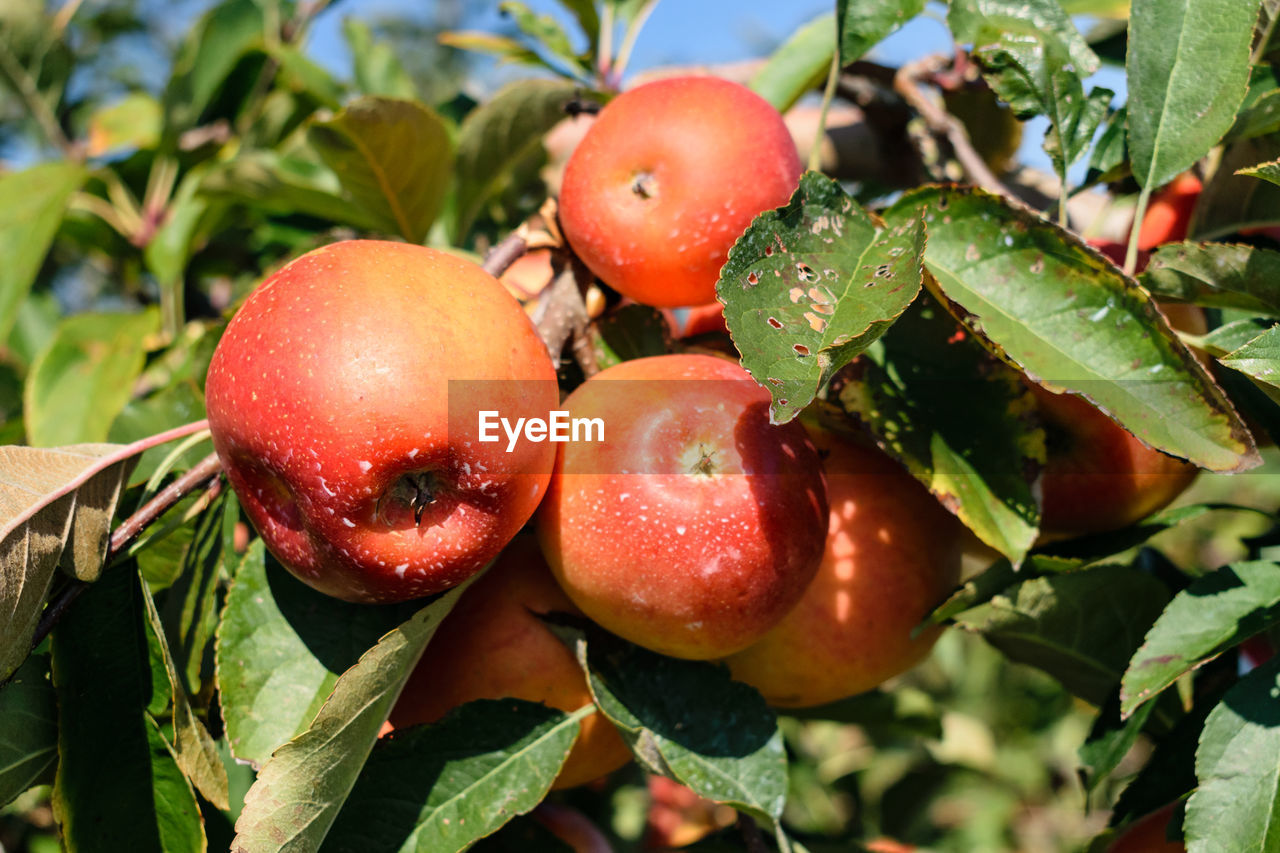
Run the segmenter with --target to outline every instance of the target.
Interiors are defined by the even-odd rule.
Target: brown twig
[[[495,277],[501,276],[511,265],[528,251],[529,245],[523,228],[519,228],[509,234],[489,251],[482,264],[486,272]]]
[[[576,853],[613,853],[613,848],[602,831],[580,811],[562,804],[543,801],[529,815],[536,821]]]
[[[921,117],[932,132],[943,136],[948,140],[957,160],[972,183],[988,191],[1010,198],[1015,196],[991,170],[974,147],[962,122],[943,108],[922,90],[920,83],[945,69],[948,59],[935,55],[905,64],[894,75],[894,89]]]
[[[106,555],[105,564],[124,550],[147,528],[185,496],[203,485],[214,497],[222,489],[221,464],[216,453],[212,453],[159,492],[112,531]],[[32,644],[33,649],[44,640],[69,608],[89,584],[78,579],[70,583],[46,606],[37,625]]]

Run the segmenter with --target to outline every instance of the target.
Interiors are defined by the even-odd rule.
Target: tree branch
[[[969,180],[981,188],[1008,198],[1014,198],[1014,194],[994,174],[974,147],[963,124],[926,94],[920,87],[920,82],[943,70],[947,60],[940,56],[932,56],[903,65],[894,76],[894,88],[921,117],[932,132],[945,137]]]
[[[211,453],[192,468],[177,478],[113,530],[104,563],[109,563],[112,557],[126,549],[149,526],[187,495],[203,486],[214,498],[222,489],[222,467],[216,453]],[[69,608],[89,584],[75,579],[69,584],[46,606],[37,625],[32,644],[33,649],[44,640]]]

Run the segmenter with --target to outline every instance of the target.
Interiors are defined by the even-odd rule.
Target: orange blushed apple
[[[911,635],[928,613],[945,598],[958,581],[964,528],[919,482],[879,449],[817,429],[810,429],[815,443],[824,455],[830,511],[826,549],[816,577],[794,609],[778,625],[756,643],[726,660],[734,677],[757,688],[772,706],[803,707],[828,703],[870,689],[913,666],[929,652],[941,629],[935,628]]]
[[[777,426],[769,423],[770,396],[738,364],[713,356],[680,354],[625,361],[597,374],[574,391],[562,404],[574,418],[601,418],[606,441],[561,444],[552,480],[536,520],[542,549],[563,588],[587,616],[614,633],[659,653],[694,659],[720,658],[746,647],[779,621],[801,597],[821,558],[827,523],[826,491],[818,455],[799,421]]]
[[[436,721],[454,707],[476,699],[520,698],[572,712],[593,702],[585,678],[573,654],[538,616],[550,613],[580,614],[555,582],[532,537],[521,536],[512,542],[490,569],[465,592],[434,635],[388,718],[392,729]],[[555,783],[556,788],[573,787],[618,769],[630,759],[630,752],[611,723],[597,712],[581,720],[581,731]]]
[[[586,265],[609,286],[640,303],[661,307],[699,305],[714,302],[716,281],[729,249],[758,213],[785,204],[797,185],[802,168],[793,139],[778,112],[765,100],[739,84],[717,78],[693,76],[662,79],[628,90],[605,106],[572,155],[566,167],[560,194],[560,221],[569,244]]]

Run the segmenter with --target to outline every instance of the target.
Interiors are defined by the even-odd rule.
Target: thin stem
[[[54,18],[52,24],[52,34],[54,38],[60,38],[68,26],[82,4],[83,0],[69,0],[57,13]]]
[[[486,272],[495,277],[499,277],[518,259],[528,251],[528,243],[520,229],[508,234],[505,238],[492,248],[485,258],[482,265]]]
[[[1271,17],[1263,31],[1259,35],[1258,41],[1255,45],[1250,58],[1250,65],[1255,65],[1260,64],[1264,53],[1276,28],[1277,22],[1280,18],[1280,9],[1278,9],[1275,14]],[[1263,12],[1265,15],[1265,3]]]
[[[613,7],[611,3],[605,2],[601,11],[597,55],[597,73],[602,81],[607,81],[610,75],[615,24]]]
[[[48,142],[60,150],[67,158],[75,158],[76,152],[75,147],[63,130],[56,116],[41,96],[35,81],[4,42],[0,39],[0,69],[11,81],[18,92],[28,112],[40,128]]]
[[[1068,216],[1067,199],[1068,197],[1066,181],[1064,180],[1059,190],[1058,205],[1058,224],[1065,229],[1069,227]]]
[[[820,171],[822,144],[825,138],[828,114],[837,86],[841,69],[840,53],[838,44],[832,57],[830,68],[823,95],[819,116],[818,125],[808,158],[808,170],[813,171]]]
[[[1143,188],[1139,196],[1138,204],[1131,229],[1128,242],[1123,269],[1126,275],[1133,276],[1136,266],[1139,240],[1139,236],[1151,193],[1150,188]]]
[[[659,0],[650,0],[642,8],[628,28],[615,62],[613,64],[610,72],[614,85],[620,84],[621,79],[630,60],[632,52],[638,36]]]
[[[199,487],[205,486],[208,490],[221,489],[221,465],[215,453],[210,455],[170,484],[112,531],[104,564],[109,564],[113,556],[121,552],[148,527],[185,496]],[[48,604],[42,614],[33,637],[32,648],[38,646],[48,635],[71,605],[88,586],[86,582],[76,580],[64,587],[57,597]]]
[[[133,233],[126,222],[122,218],[118,209],[108,201],[92,194],[78,191],[72,195],[70,202],[70,208],[93,214],[102,220],[127,240],[132,240]]]

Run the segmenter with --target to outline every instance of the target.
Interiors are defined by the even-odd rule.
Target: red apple
[[[726,660],[735,678],[756,687],[772,706],[806,707],[832,702],[870,689],[915,665],[933,647],[941,628],[912,633],[953,588],[959,578],[964,528],[919,482],[879,449],[817,429],[810,432],[824,459],[830,509],[826,548],[817,574],[798,604],[762,639]]]
[[[495,279],[473,263],[421,246],[375,241],[349,241],[311,251],[274,274],[251,294],[229,325],[214,354],[207,379],[207,405],[214,446],[245,511],[273,554],[296,576],[324,593],[355,602],[392,602],[431,594],[456,585],[490,561],[530,517],[545,490],[554,456],[552,444],[523,442],[510,454],[504,442],[478,443],[476,409],[498,410],[505,416],[545,416],[558,402],[554,370],[545,346],[516,302]],[[450,380],[484,380],[453,386]]]
[[[580,615],[553,578],[532,537],[517,537],[485,574],[467,589],[437,630],[391,712],[389,722],[394,729],[436,721],[454,707],[476,699],[519,698],[572,712],[593,702],[583,671],[570,650],[538,616],[555,612]],[[556,788],[574,787],[620,768],[632,755],[612,724],[598,712],[582,720],[580,733],[555,783]]]
[[[1178,804],[1172,803],[1143,817],[1127,826],[1121,834],[1107,849],[1107,853],[1185,853],[1186,847],[1182,841],[1168,839],[1167,834],[1169,822]]]
[[[707,304],[715,300],[715,284],[730,247],[758,213],[785,204],[798,184],[801,166],[794,142],[777,110],[742,85],[712,77],[675,77],[651,82],[621,94],[603,109],[569,159],[561,188],[559,216],[567,241],[586,265],[609,286],[641,303],[661,307]]]
[[[1166,506],[1189,486],[1199,470],[1193,465],[1149,447],[1084,398],[1069,394],[1055,394],[1037,386],[1032,387],[1046,429],[1047,461],[1041,478],[1042,498],[1042,532],[1053,538],[1117,529],[1126,526]]]
[[[817,568],[826,534],[827,501],[820,460],[801,423],[769,424],[769,396],[739,365],[713,356],[684,354],[644,358],[615,365],[585,382],[561,404],[576,418],[600,418],[606,441],[563,444],[536,524],[543,551],[563,588],[584,613],[607,629],[642,646],[668,655],[696,659],[719,658],[744,648],[772,627],[797,603]]]
[[[1142,250],[1151,250],[1162,244],[1186,240],[1188,229],[1202,186],[1201,180],[1189,172],[1180,175],[1167,185],[1153,194],[1139,230],[1138,247]]]

